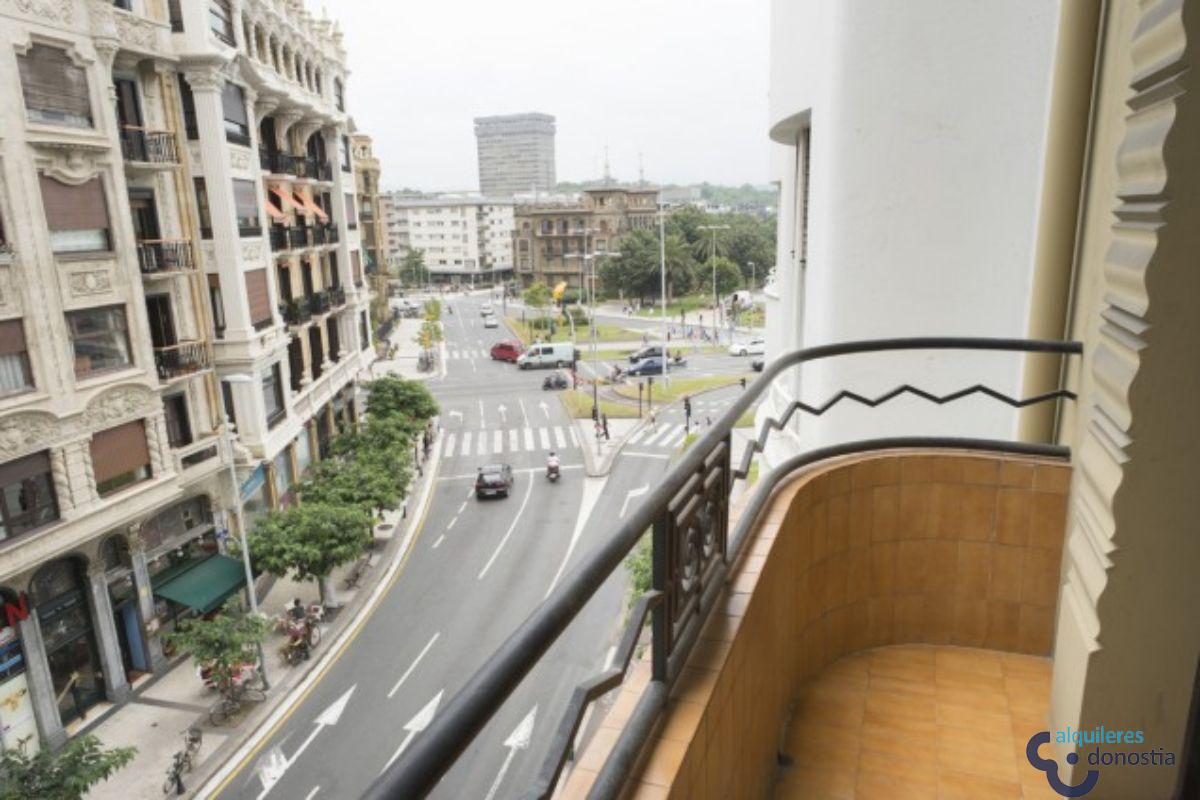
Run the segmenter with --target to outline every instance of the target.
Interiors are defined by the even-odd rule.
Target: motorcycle
[[[542,385],[543,390],[551,390],[566,389],[569,384],[568,380],[561,373],[555,373],[545,378]]]
[[[289,665],[293,665],[302,660],[308,660],[311,656],[312,651],[320,641],[321,633],[318,623],[323,615],[319,605],[315,605],[308,608],[305,615],[302,619],[287,617],[285,622],[288,640],[281,649],[281,654]]]
[[[548,462],[546,468],[546,477],[552,483],[557,482],[560,476],[560,465],[556,462]]]

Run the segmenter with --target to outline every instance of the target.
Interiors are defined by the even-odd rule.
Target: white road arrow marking
[[[440,632],[436,632],[433,636],[408,668],[388,693],[388,699],[393,697],[400,687],[415,669],[440,636]]]
[[[500,404],[497,408],[497,410],[501,416],[502,420],[502,423],[506,423],[506,405]]]
[[[501,784],[518,750],[529,749],[537,710],[537,704],[530,711],[521,721],[504,742],[504,746],[509,751],[501,768],[484,800],[494,800],[499,790]]]
[[[544,401],[540,401],[539,406],[543,411],[547,419],[550,417],[547,403]]]
[[[520,407],[525,427],[529,427],[529,422],[527,413],[522,399],[518,398],[518,402]]]
[[[440,690],[404,727],[407,734],[395,752],[384,766],[380,774],[386,771],[397,758],[401,755],[418,733],[424,730],[431,722],[435,714],[444,690]]]
[[[646,484],[636,489],[629,490],[623,503],[619,518],[624,518],[627,512],[630,501],[647,493],[649,488],[648,484]]]
[[[299,758],[324,727],[336,725],[345,709],[351,695],[356,690],[354,685],[323,711],[315,720],[315,728],[290,758],[284,758],[281,751],[273,750],[267,763],[259,772],[264,787],[257,798],[262,800],[278,782],[284,774]]]

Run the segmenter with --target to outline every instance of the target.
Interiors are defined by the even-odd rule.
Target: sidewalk
[[[135,684],[130,700],[103,713],[82,730],[98,737],[105,747],[134,746],[138,751],[135,760],[86,794],[89,800],[138,800],[162,797],[161,788],[174,753],[182,747],[182,731],[195,724],[204,732],[195,772],[183,778],[189,794],[204,784],[206,776],[216,771],[289,695],[339,637],[340,633],[358,617],[389,565],[403,557],[402,546],[415,540],[413,533],[431,496],[441,450],[440,437],[400,508],[383,514],[375,529],[375,542],[358,586],[348,589],[345,580],[355,563],[335,570],[332,576],[336,597],[343,605],[321,625],[322,638],[311,659],[289,667],[279,654],[287,635],[274,630],[263,644],[269,689],[265,703],[248,703],[241,715],[219,727],[211,726],[208,712],[219,696],[202,685],[191,656],[179,656],[165,673]],[[280,616],[296,597],[307,605],[320,600],[316,582],[276,578],[259,597],[260,611],[269,617]],[[374,368],[373,373],[394,372],[408,378],[403,357]],[[403,349],[403,340],[413,337],[399,324],[390,338]],[[415,356],[410,362],[415,373]]]

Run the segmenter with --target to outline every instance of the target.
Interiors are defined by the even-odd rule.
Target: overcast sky
[[[386,188],[412,187],[427,190],[475,189],[478,183],[472,118],[485,115],[539,110],[557,117],[557,173],[560,180],[577,181],[601,176],[606,144],[614,178],[636,180],[640,152],[647,180],[658,182],[764,183],[767,179],[767,0],[439,0],[309,0],[310,7],[341,21],[349,57],[348,105],[360,129],[373,136]]]

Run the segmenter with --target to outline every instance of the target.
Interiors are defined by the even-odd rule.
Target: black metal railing
[[[138,128],[126,127],[121,130],[120,135],[123,158],[128,162],[177,165],[179,161],[176,139],[173,133],[166,131],[149,131]]]
[[[194,252],[190,240],[140,240],[137,245],[137,249],[140,269],[143,274],[152,274],[171,271],[192,270],[195,266]]]
[[[338,227],[332,223],[328,223],[324,225],[326,232],[326,243],[331,244],[336,244],[339,240],[339,236]]]
[[[948,437],[897,437],[845,443],[803,453],[760,479],[735,531],[729,531],[729,495],[736,476],[731,459],[733,427],[784,370],[805,363],[842,356],[903,351],[967,351],[1070,356],[1083,352],[1079,342],[939,337],[844,342],[791,352],[775,360],[682,455],[661,481],[601,540],[601,544],[577,565],[458,692],[399,760],[386,769],[364,796],[370,798],[422,797],[430,792],[545,653],[648,531],[652,532],[653,590],[640,599],[624,636],[619,673],[623,674],[646,614],[652,614],[652,679],[588,796],[616,798],[650,733],[730,568],[772,489],[795,468],[840,455],[904,447],[944,447],[1065,457],[1067,449],[1053,445]],[[872,407],[906,394],[941,404],[980,393],[1015,407],[1075,399],[1075,394],[1063,388],[1021,400],[980,385],[947,395],[937,395],[905,385],[874,399],[844,391],[823,405],[792,403],[781,420],[769,419],[752,447],[759,450],[770,430],[781,428],[797,410],[819,415],[842,401],[854,401]],[[587,703],[621,682],[614,668],[578,686],[559,724],[531,797],[550,797],[569,753]]]
[[[310,246],[311,240],[309,229],[303,226],[294,226],[287,229],[288,241],[290,248],[302,248]]]
[[[190,341],[153,349],[156,368],[160,380],[166,381],[181,377],[209,368],[212,364],[211,351],[206,343],[197,341]]]
[[[331,308],[331,299],[329,295],[326,291],[316,291],[311,295],[309,299],[313,314],[316,315],[327,313]]]
[[[326,243],[327,233],[326,226],[319,224],[312,226],[312,240],[315,245],[322,245]]]
[[[300,325],[310,320],[312,316],[311,307],[308,298],[299,298],[284,302],[281,306],[281,314],[287,324],[294,325]]]
[[[340,286],[333,286],[328,291],[329,300],[331,307],[336,308],[345,305],[346,299],[345,289]]]
[[[271,224],[269,231],[270,246],[273,252],[283,251],[291,249],[289,242],[289,227],[277,224]]]

